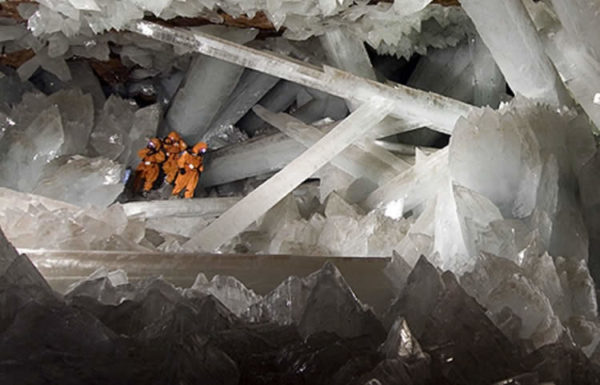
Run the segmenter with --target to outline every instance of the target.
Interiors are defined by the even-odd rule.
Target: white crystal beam
[[[600,43],[598,37],[600,30],[597,19],[600,8],[600,3],[596,1],[568,0],[552,0],[553,9],[558,16],[563,27],[545,35],[544,40],[546,51],[574,98],[582,107],[596,126],[596,134],[600,124]]]
[[[375,157],[379,160],[383,162],[394,169],[398,172],[402,172],[409,168],[412,165],[405,160],[395,155],[386,149],[382,147],[375,144],[372,138],[365,137],[358,140],[353,144],[357,147]]]
[[[194,143],[201,140],[209,128],[211,122],[219,110],[225,104],[243,72],[243,67],[228,63],[209,57],[198,55],[192,62],[188,71],[184,84],[175,95],[172,104],[166,116],[166,121],[170,129],[178,131],[188,143]]]
[[[171,28],[144,21],[139,21],[129,25],[129,29],[148,37],[171,44],[180,45],[209,56],[240,65],[310,87],[345,99],[352,103],[362,104],[374,98],[380,98],[391,101],[393,105],[391,116],[412,120],[423,120],[432,128],[445,133],[451,133],[457,119],[471,111],[474,107],[439,95],[409,88],[400,84],[393,87],[365,79],[340,70],[325,66],[323,69],[273,54],[237,44],[203,33]]]
[[[372,127],[384,118],[392,109],[393,104],[388,101],[375,99],[371,103],[367,103],[360,107],[314,145],[276,174],[249,194],[183,246],[188,249],[200,249],[213,251],[243,231],[299,185],[340,153]]]
[[[331,161],[334,166],[349,174],[356,178],[366,178],[379,185],[394,177],[397,173],[395,169],[390,167],[386,164],[354,144],[352,144]],[[325,134],[315,127],[306,124],[285,113],[274,113],[258,105],[252,109],[256,114],[267,122],[275,127],[304,146],[308,148],[312,146],[320,140]],[[410,167],[409,163],[404,162],[406,169]],[[403,161],[398,158],[398,163]]]
[[[172,216],[189,217],[215,217],[221,214],[238,202],[239,198],[234,197],[232,198],[207,198],[176,200],[161,200],[147,201],[131,202],[121,205],[127,216],[139,218],[160,218]]]
[[[385,149],[389,151],[408,156],[414,156],[416,152],[417,148],[427,154],[430,154],[438,151],[438,148],[428,147],[418,147],[414,145],[411,145],[400,143],[391,142],[383,140],[375,140],[374,144]]]
[[[200,179],[200,184],[204,187],[208,187],[275,172],[280,170],[286,165],[300,155],[306,149],[301,144],[281,133],[258,137],[233,145],[224,147],[208,154],[205,170]]]
[[[339,27],[325,32],[320,39],[330,63],[338,68],[371,80],[376,80],[376,76],[370,61],[368,54],[362,41],[354,36],[349,30],[343,27]]]
[[[460,3],[474,23],[483,41],[489,49],[513,91],[526,97],[555,105],[561,105],[569,103],[569,97],[556,71],[545,54],[543,44],[527,11],[521,0],[465,0]]]

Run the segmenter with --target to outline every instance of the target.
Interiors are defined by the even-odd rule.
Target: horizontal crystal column
[[[189,217],[216,217],[224,212],[240,200],[238,198],[199,198],[199,199],[142,201],[125,203],[122,206],[128,217],[151,218],[159,218],[172,216]]]

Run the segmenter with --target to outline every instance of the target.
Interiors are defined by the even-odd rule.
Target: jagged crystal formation
[[[434,4],[428,5],[430,1],[410,0],[394,5],[385,3],[372,5],[347,1],[322,1],[312,0],[299,6],[292,1],[253,1],[229,0],[219,4],[219,8],[231,15],[247,15],[251,17],[260,12],[264,13],[275,29],[285,28],[284,36],[289,39],[304,40],[312,36],[324,34],[341,26],[349,28],[354,35],[382,53],[408,57],[415,52],[424,54],[429,46],[439,48],[457,45],[472,28],[466,16],[459,7],[445,7]],[[64,42],[92,32],[96,34],[113,29],[123,29],[129,21],[142,20],[145,11],[168,20],[177,16],[192,17],[203,17],[216,23],[222,22],[223,18],[215,12],[215,3],[204,0],[181,2],[174,1],[143,2],[132,0],[117,2],[110,0],[96,0],[88,2],[56,1],[43,0],[38,6],[22,7],[21,12],[28,21],[28,27],[36,37],[45,37],[54,42],[53,50],[60,52]],[[23,31],[14,28],[10,31],[13,36],[19,36]]]
[[[423,257],[411,273],[406,287],[390,309],[385,319],[392,322],[387,333],[374,313],[360,302],[334,265],[329,264],[305,278],[290,278],[264,297],[258,296],[233,277],[215,276],[210,282],[201,273],[189,289],[181,289],[158,277],[131,281],[124,271],[100,269],[70,287],[65,297],[52,291],[27,257],[18,254],[0,232],[0,282],[3,311],[0,315],[0,355],[6,360],[10,354],[10,365],[0,365],[0,376],[10,382],[27,380],[35,384],[41,378],[63,383],[73,380],[93,381],[99,377],[116,381],[125,379],[145,383],[168,381],[214,383],[236,383],[240,381],[303,382],[320,384],[333,383],[386,383],[400,379],[409,383],[493,383],[514,378],[536,378],[540,381],[560,383],[574,379],[579,383],[594,383],[599,377],[600,369],[572,345],[561,343],[550,344],[528,353],[508,338],[488,318],[483,308],[465,292],[451,272],[442,274]],[[433,283],[432,290],[421,290]]]
[[[99,270],[71,286],[64,297],[52,293],[26,257],[17,255],[0,236],[0,334],[0,377],[5,383],[68,382],[252,383],[445,383],[597,383],[600,331],[594,276],[598,278],[599,157],[596,145],[598,91],[596,5],[583,1],[461,1],[463,7],[444,7],[420,0],[386,2],[316,1],[222,1],[184,1],[45,0],[18,6],[23,22],[0,19],[1,60],[16,69],[0,68],[0,184],[0,223],[8,237],[20,250],[58,259],[60,269],[43,268],[51,276],[97,264],[99,260],[135,267],[141,271]],[[244,256],[196,256],[198,248],[213,252],[349,257],[343,264],[389,263],[385,273],[398,296],[385,315],[377,314],[361,301],[331,263],[306,278],[290,277],[277,287],[269,276],[269,288],[240,274],[239,280],[212,270],[212,280],[190,268],[181,289],[160,278],[142,277],[146,268],[193,266],[189,260],[208,258],[226,264]],[[210,148],[195,200],[164,200],[172,188],[164,184],[144,199],[123,188],[148,138],[178,128],[189,141],[206,140]],[[171,25],[200,24],[199,16],[213,23],[260,25],[261,31],[221,26],[175,28]],[[383,286],[365,269],[361,281],[373,287]],[[269,256],[267,260],[283,263],[287,256]]]
[[[139,245],[144,237],[144,224],[135,219],[129,219],[121,206],[114,205],[106,209],[96,208],[82,209],[78,206],[32,194],[25,194],[2,188],[0,192],[0,222],[7,235],[17,247],[30,249],[83,250],[115,249],[143,251],[147,249]]]
[[[84,155],[104,155],[115,159],[124,151],[122,146],[116,152],[105,148],[98,154],[88,150],[90,144],[99,144],[98,128],[93,129],[95,112],[92,95],[83,93],[78,88],[60,90],[48,96],[35,92],[25,93],[20,100],[14,100],[7,117],[4,134],[0,139],[0,145],[4,149],[0,165],[2,176],[2,186],[25,192],[33,192],[81,206],[89,205],[106,206],[113,202],[123,189],[122,178],[123,166],[103,157],[88,157]],[[133,113],[128,123],[133,124],[134,118],[138,118],[138,124],[142,124],[143,114],[139,113],[135,117]],[[138,144],[140,135],[131,130],[131,135],[135,136]],[[153,114],[154,121],[158,122],[158,114]],[[132,145],[131,139],[127,138],[126,145]],[[122,120],[118,121],[123,124],[128,124]],[[114,136],[105,140],[112,141]],[[109,100],[107,110],[111,108]],[[122,133],[113,134],[120,137]]]

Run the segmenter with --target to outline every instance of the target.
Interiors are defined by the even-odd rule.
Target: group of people
[[[178,196],[183,190],[185,198],[192,198],[203,169],[203,157],[207,150],[207,144],[203,142],[196,143],[190,150],[177,132],[173,131],[162,140],[155,138],[150,139],[146,147],[138,151],[141,161],[136,170],[136,176],[133,190],[138,190],[143,180],[143,194],[147,194],[153,187],[160,174],[161,166],[164,173],[166,182],[170,184],[175,183],[172,193],[173,196]]]

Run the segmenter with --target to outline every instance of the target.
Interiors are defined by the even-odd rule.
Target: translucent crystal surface
[[[501,98],[505,93],[505,80],[489,51],[479,36],[473,36],[466,42],[455,47],[451,47],[440,50],[430,50],[429,54],[419,61],[418,65],[408,82],[409,85],[420,89],[432,91],[463,101],[480,106],[488,105],[494,108],[498,107]]]
[[[475,24],[482,39],[491,52],[511,87],[517,93],[527,97],[555,105],[561,105],[569,102],[565,90],[548,58],[545,54],[543,45],[527,12],[521,1],[512,0],[503,2],[468,0],[461,5]],[[502,20],[510,20],[513,25],[509,28]],[[506,45],[507,39],[514,44]]]
[[[200,182],[203,186],[213,186],[273,172],[279,170],[302,153],[304,147],[284,134],[276,134],[259,137],[240,143],[220,149],[207,155],[207,164],[206,171],[203,175]]]
[[[344,151],[337,157],[333,159],[331,163],[345,172],[356,178],[364,177],[371,180],[377,184],[382,183],[392,178],[396,171],[371,154],[354,145],[350,145],[349,148]],[[305,124],[286,114],[274,114],[258,105],[253,111],[259,116],[308,148],[314,144],[325,135],[319,129]]]
[[[240,316],[246,312],[248,308],[263,299],[252,290],[245,287],[244,284],[233,277],[227,276],[215,275],[209,282],[203,274],[199,274],[191,287],[187,293],[188,296],[195,296],[198,292],[212,295],[220,301],[235,315]]]
[[[177,131],[190,143],[200,141],[209,128],[211,123],[220,109],[224,106],[239,80],[244,68],[234,64],[228,63],[206,56],[198,55],[191,64],[183,84],[175,96],[166,118],[170,128]],[[232,40],[241,44],[251,40],[255,37],[257,32],[251,29],[238,29],[215,26],[208,26],[202,31],[214,34],[224,39]]]
[[[139,223],[137,219],[128,219],[126,213],[120,205],[114,205],[107,208],[88,208],[84,210],[80,207],[61,201],[50,199],[40,195],[26,194],[3,188],[0,193],[0,223],[5,230],[7,235],[16,246],[27,249],[44,249],[91,250],[109,247],[110,242],[119,242],[122,250],[148,250],[138,245],[144,237],[144,228],[142,223],[141,235],[139,229]]]
[[[599,277],[599,159],[596,141],[598,62],[594,5],[581,1],[461,1],[464,10],[418,0],[383,2],[264,0],[238,1],[43,0],[18,6],[25,23],[0,19],[1,61],[16,69],[0,68],[0,182],[9,189],[0,190],[0,224],[9,238],[63,288],[75,280],[65,296],[52,293],[28,260],[6,246],[5,268],[0,270],[0,383],[53,382],[228,383],[407,384],[593,383],[600,377],[593,361],[600,355],[600,327],[594,277]],[[141,197],[123,186],[149,137],[160,136],[177,127],[189,141],[204,140],[209,143],[196,200],[166,200],[172,188],[166,184]],[[358,298],[367,286],[381,311],[393,291],[399,295],[381,318]],[[337,259],[348,267],[348,283],[331,263],[306,276],[325,261]],[[190,24],[258,25],[261,31],[220,26],[173,27]],[[174,285],[148,274],[163,273]],[[373,263],[378,266],[377,282],[371,275]],[[100,264],[110,265],[87,276]]]
[[[61,158],[46,167],[37,185],[33,188],[32,192],[81,206],[93,205],[103,207],[110,205],[123,190],[125,186],[122,182],[123,166],[105,158],[89,158],[78,156]]]
[[[99,156],[101,154],[112,160],[118,159],[126,149],[128,135],[134,120],[135,106],[129,102],[113,94],[105,103],[100,116],[96,121],[90,137],[90,145]],[[129,153],[124,157],[128,160]],[[127,148],[128,152],[132,150]]]
[[[2,156],[0,160],[0,173],[3,186],[17,189],[23,191],[32,191],[35,184],[41,177],[44,167],[59,154],[64,142],[64,130],[58,108],[54,106],[44,111],[19,131],[12,130],[2,137]]]
[[[279,81],[277,78],[251,70],[246,70],[242,75],[239,82],[236,87],[231,93],[228,100],[224,102],[223,107],[215,117],[205,136],[209,138],[216,133],[224,131],[228,129],[234,125],[247,114],[250,109],[260,101]],[[222,145],[218,142],[211,145],[211,148],[217,148]]]
[[[192,240],[188,247],[197,247],[212,250],[218,247],[242,231],[314,172],[321,167],[355,140],[365,131],[384,117],[391,106],[386,101],[379,105],[365,105],[356,111],[302,155],[297,158],[277,174],[247,196],[219,218]]]

